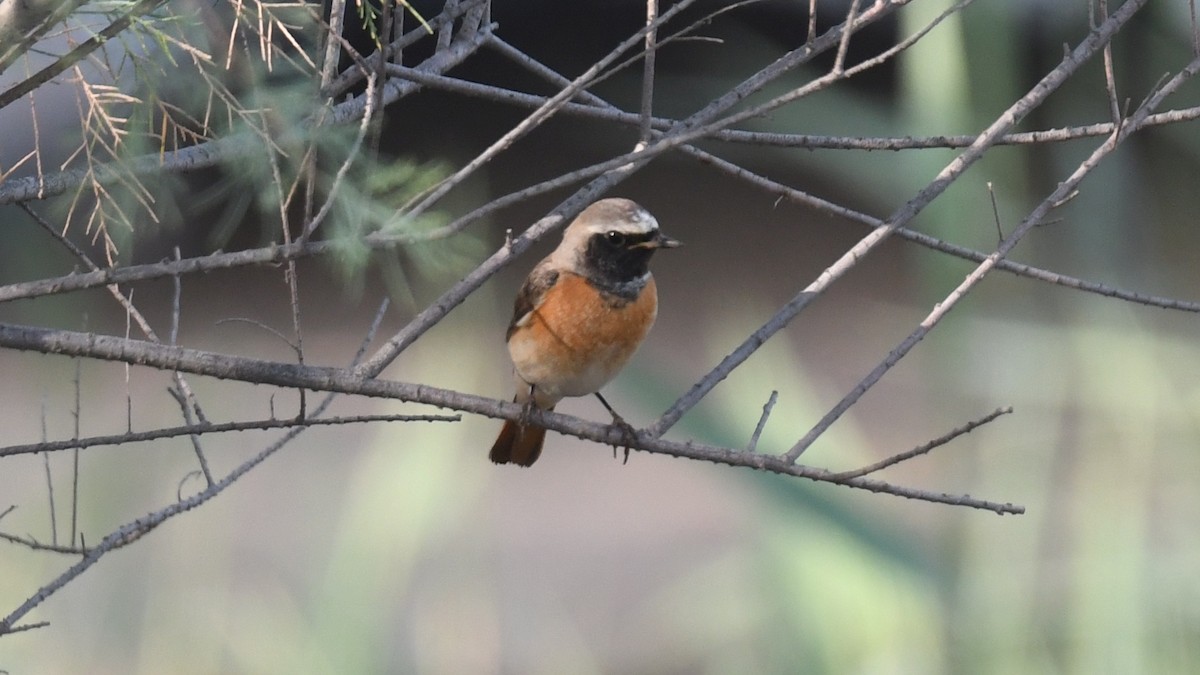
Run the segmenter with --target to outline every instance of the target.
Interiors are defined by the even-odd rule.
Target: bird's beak
[[[669,236],[665,235],[660,231],[650,240],[636,244],[633,248],[645,248],[649,249],[668,248],[674,248],[682,246],[682,242]]]

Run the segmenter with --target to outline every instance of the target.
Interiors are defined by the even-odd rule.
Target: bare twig
[[[364,142],[379,107],[381,92],[377,84],[379,80],[376,73],[370,73],[367,78],[366,91],[364,95],[365,104],[357,135],[347,155],[337,170],[324,202],[316,214],[306,224],[300,241],[306,241],[319,228],[334,206],[340,187],[352,165],[359,156]]]
[[[1105,79],[1105,87],[1109,103],[1111,120],[1114,125],[1120,125],[1122,117],[1121,108],[1118,97],[1115,76],[1111,42],[1105,46],[1103,53],[1103,60]],[[1108,0],[1098,0],[1100,17],[1108,18]]]
[[[759,420],[747,446],[746,452],[755,452],[760,438],[765,428],[768,419],[778,399],[778,390],[773,390],[764,406]]]
[[[42,551],[70,555],[80,555],[85,552],[82,548],[74,544],[68,545],[59,545],[56,543],[44,544],[29,536],[23,537],[4,532],[0,532],[0,540],[27,548],[34,551]]]
[[[834,64],[831,70],[831,74],[840,75],[844,73],[845,60],[852,31],[843,31],[836,55]],[[856,15],[858,11],[860,0],[852,0],[849,6],[845,23],[848,26],[853,24]]]
[[[1190,0],[1189,5],[1189,14],[1192,37],[1192,47],[1194,56],[1200,56],[1200,23],[1197,16],[1197,0]]]
[[[1039,281],[1138,304],[1194,313],[1200,312],[1200,303],[1145,294],[1116,288],[1105,284],[1089,281],[1005,259],[998,262],[996,267],[1007,272]],[[703,162],[759,188],[792,201],[844,219],[874,228],[884,227],[886,223],[882,219],[835,204],[752,172],[731,162],[702,151],[688,151]],[[986,259],[988,254],[944,241],[935,237],[905,227],[897,230],[895,235],[922,246],[977,263]]]
[[[213,487],[214,481],[198,433],[190,433],[188,437],[198,461],[201,475],[204,477],[207,487]],[[184,395],[175,389],[168,388],[168,392],[175,400],[179,406],[187,428],[195,428],[197,425],[193,417],[192,409]]]
[[[991,181],[987,181],[986,186],[989,196],[992,209],[994,222],[997,232],[997,242],[1002,241],[1004,236],[1001,218],[993,184]]]
[[[85,449],[98,446],[123,445],[193,435],[198,436],[206,434],[291,428],[303,426],[326,426],[384,422],[457,422],[462,418],[458,415],[420,415],[380,414],[332,417],[316,419],[279,419],[273,418],[241,422],[214,423],[210,422],[190,423],[184,426],[157,428],[153,430],[87,437],[57,441],[44,440],[37,443],[12,445],[0,447],[0,457],[37,453],[46,453],[72,449]]]
[[[41,621],[32,623],[13,626],[6,629],[5,634],[12,634],[24,632],[49,626],[51,624],[47,621]]]
[[[808,8],[808,18],[806,38],[806,43],[811,43],[815,38],[817,34],[817,0],[810,0]]]
[[[43,453],[43,463],[47,486],[48,502],[48,508],[50,519],[51,538],[53,543],[57,544],[58,539],[57,532],[57,526],[56,507],[54,493],[54,486],[49,457],[49,453]],[[46,424],[46,408],[44,399],[41,406],[41,439],[44,443],[48,438],[48,434]],[[14,505],[4,512],[6,514],[16,507]]]
[[[914,448],[861,468],[834,474],[837,478],[855,478],[871,474],[886,468],[928,453],[933,450],[994,420],[1003,415],[1012,413],[1012,407],[998,409],[983,417],[969,422],[962,426],[952,430],[946,434]]]
[[[329,16],[328,25],[322,35],[324,42],[324,54],[322,62],[321,79],[321,89],[327,89],[332,81],[337,70],[342,43],[341,39],[343,31],[345,9],[345,0],[331,0],[329,7]]]
[[[187,382],[180,373],[176,372],[172,374],[177,389],[168,389],[179,405],[186,424],[193,425],[193,412],[201,423],[206,422],[197,398]],[[181,318],[182,284],[179,276],[175,274],[172,278],[172,310],[169,337],[169,344],[173,345],[177,344],[179,323]],[[214,481],[198,435],[191,435],[190,439],[202,474],[208,486],[212,486]],[[180,249],[175,246],[174,253],[176,261],[181,259]],[[151,340],[157,340],[150,331]]]
[[[642,145],[648,144],[651,139],[656,51],[658,0],[646,0],[646,22],[647,28],[643,53],[643,66],[640,125],[639,138]]]
[[[75,450],[72,457],[72,476],[70,541],[74,544],[77,532],[79,485],[79,451]],[[80,395],[81,385],[81,361],[75,360],[74,386],[75,398],[73,411],[74,425],[74,438],[80,438],[81,399]]]

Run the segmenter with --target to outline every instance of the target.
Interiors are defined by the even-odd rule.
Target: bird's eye
[[[620,246],[624,245],[626,238],[623,233],[616,231],[610,231],[605,234],[608,243],[614,246]]]

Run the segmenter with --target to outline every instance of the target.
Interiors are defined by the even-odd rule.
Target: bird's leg
[[[630,445],[637,441],[637,433],[636,429],[622,418],[603,397],[598,391],[594,394],[611,415],[613,419],[612,425],[621,430],[625,442],[624,449],[624,457],[623,464],[628,462],[630,451]],[[614,458],[616,458],[618,444],[613,445]]]
[[[528,396],[526,401],[524,402],[520,418],[518,422],[523,428],[531,424],[530,418],[533,410],[536,404],[535,399],[534,384],[529,384]]]

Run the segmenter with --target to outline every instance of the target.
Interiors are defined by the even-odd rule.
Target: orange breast
[[[629,360],[653,324],[657,310],[657,294],[653,278],[649,279],[639,296],[631,301],[607,298],[580,276],[563,272],[542,302],[511,335],[508,345],[517,373],[522,380],[535,386],[539,394],[539,405],[550,405],[564,396],[581,396],[594,393],[610,381]]]

